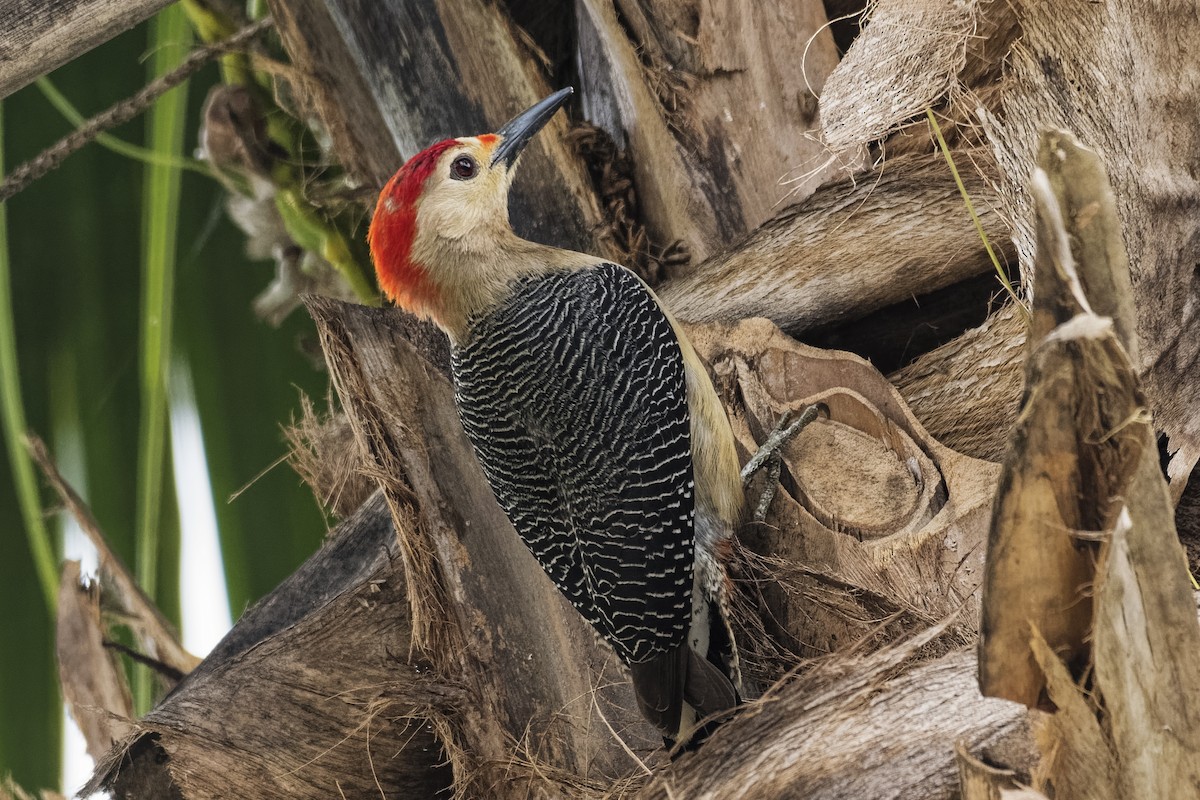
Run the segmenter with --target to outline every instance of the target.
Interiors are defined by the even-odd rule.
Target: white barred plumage
[[[496,495],[520,535],[563,593],[627,662],[638,662],[677,646],[688,634],[692,613],[695,508],[689,420],[683,359],[670,323],[636,277],[618,265],[605,264],[577,271],[553,273],[519,282],[509,299],[480,320],[472,320],[470,340],[454,350],[452,362],[461,420]]]

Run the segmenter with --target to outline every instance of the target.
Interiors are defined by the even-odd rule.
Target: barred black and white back
[[[701,553],[702,574],[697,574],[696,499],[686,370],[678,338],[655,298],[632,273],[612,263],[554,272],[520,281],[506,300],[470,325],[470,336],[453,351],[453,368],[461,420],[498,500],[522,538],[560,590],[630,666],[643,710],[671,736],[679,735],[684,702],[700,715],[732,706],[737,700],[729,677],[733,655],[711,569],[716,553]],[[712,547],[712,535],[701,535],[699,546]],[[706,534],[714,520],[699,521]]]

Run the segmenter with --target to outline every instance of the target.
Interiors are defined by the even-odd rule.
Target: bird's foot
[[[777,490],[781,471],[782,459],[780,451],[784,445],[792,439],[805,427],[823,413],[827,419],[830,411],[825,404],[814,404],[806,407],[798,416],[794,417],[789,413],[784,415],[759,449],[750,459],[742,470],[741,475],[743,487],[747,488],[755,474],[765,468],[767,472],[766,484],[754,510],[753,518],[755,522],[760,522],[764,519]]]

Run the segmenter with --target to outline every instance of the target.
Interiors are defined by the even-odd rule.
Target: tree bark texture
[[[1010,75],[1001,117],[985,120],[1006,180],[1004,190],[1018,224],[1017,241],[1023,265],[1028,265],[1034,237],[1027,179],[1036,160],[1039,130],[1050,125],[1071,130],[1086,145],[1096,149],[1111,180],[1131,275],[1139,346],[1135,366],[1147,392],[1158,429],[1166,433],[1174,458],[1171,477],[1182,483],[1200,455],[1200,407],[1192,400],[1200,387],[1200,340],[1194,299],[1200,291],[1195,265],[1200,262],[1200,184],[1193,166],[1200,157],[1200,130],[1179,116],[1177,109],[1200,105],[1200,74],[1189,42],[1200,36],[1200,10],[1186,3],[1108,1],[1067,7],[1067,14],[1038,3],[1023,4],[1019,17],[1024,34],[1012,52]]]
[[[129,2],[112,2],[108,0],[40,0],[36,2],[9,2],[0,7],[0,100],[65,63],[138,24],[169,4],[169,0],[133,0]]]
[[[960,194],[941,154],[901,156],[883,163],[878,170],[820,187],[813,195],[771,217],[741,242],[659,288],[660,296],[676,315],[687,321],[702,322],[765,316],[789,333],[800,334],[819,326],[855,319],[914,295],[926,294],[989,270],[988,260],[969,217],[964,213]],[[994,209],[995,196],[982,174],[972,171],[964,175],[968,190],[979,204],[985,228],[994,241],[1003,242],[1006,225]],[[988,156],[978,152],[975,157],[985,165]]]
[[[464,688],[470,701],[439,725],[458,779],[483,794],[524,796],[527,791],[521,758],[576,781],[610,782],[633,771],[632,751],[649,758],[661,740],[640,715],[619,661],[550,582],[498,507],[460,426],[450,384],[424,361],[395,326],[400,313],[314,300],[311,305],[335,384],[369,469],[379,481],[399,526],[415,645],[441,679]]]
[[[812,24],[812,8],[780,20],[765,14],[725,26],[721,9],[669,3],[581,3],[575,5],[581,64],[582,109],[588,120],[604,127],[632,157],[638,211],[657,247],[682,241],[694,263],[711,254],[704,264],[662,287],[665,299],[682,317],[702,320],[767,315],[791,333],[854,318],[990,269],[942,162],[932,157],[901,159],[861,174],[861,159],[836,167],[825,149],[814,149],[811,112],[803,113],[805,92],[817,91],[834,63],[829,35]],[[283,37],[301,70],[319,84],[327,71],[312,55],[337,49],[324,41],[337,36],[393,132],[383,137],[371,114],[356,108],[359,81],[338,72],[319,107],[329,129],[356,131],[339,150],[350,164],[364,160],[358,151],[365,145],[373,163],[386,163],[444,136],[478,132],[498,125],[518,104],[495,113],[478,114],[476,94],[494,101],[495,76],[481,82],[475,63],[481,41],[504,52],[489,57],[509,82],[539,86],[525,100],[550,87],[530,80],[524,41],[496,8],[485,13],[487,36],[444,31],[464,25],[454,11],[407,5],[399,11],[384,3],[362,8],[306,0],[272,6],[284,21]],[[574,211],[564,217],[546,197],[574,196],[579,182],[557,157],[550,168],[523,166],[512,208],[515,228],[537,238],[533,227],[550,219],[580,219]],[[1003,219],[994,213],[987,160],[980,153],[960,156],[979,165],[963,172],[984,224],[1007,261]],[[436,73],[410,52],[419,43],[435,42],[446,71]],[[609,241],[612,234],[583,201],[579,207],[597,240]],[[804,174],[814,160],[825,166],[796,184],[779,185],[789,173]],[[805,196],[837,172],[851,173],[806,202]],[[682,17],[705,32],[701,40],[669,23]],[[790,54],[799,41],[807,44],[803,60],[783,56],[785,40]],[[720,69],[721,58],[746,59],[744,69]],[[734,197],[757,212],[728,211]],[[402,34],[397,29],[404,14],[417,14]],[[560,236],[552,242],[580,247],[579,240]],[[388,176],[373,172],[370,181],[377,185]],[[766,84],[793,87],[781,95]],[[554,147],[555,132],[538,137]],[[776,126],[781,116],[797,127]],[[782,200],[794,204],[776,212]]]
[[[1026,319],[1025,312],[1010,303],[1004,305],[981,325],[918,358],[889,377],[917,416],[935,438],[958,451],[978,458],[999,461],[1007,448],[1007,436],[1017,418],[1023,377]]]
[[[303,797],[453,790],[470,797],[955,797],[960,776],[991,792],[969,757],[1010,765],[1023,780],[1036,771],[1025,708],[979,697],[972,654],[1000,467],[972,456],[1000,460],[1020,409],[1028,326],[1044,339],[1049,317],[1007,303],[973,330],[886,379],[860,357],[803,346],[788,338],[957,284],[992,269],[943,154],[934,151],[918,115],[931,106],[948,121],[964,189],[1002,260],[1022,262],[1035,299],[1047,290],[1034,270],[1026,188],[1037,124],[1064,114],[1103,149],[1118,196],[1114,209],[1067,203],[1068,222],[1076,232],[1110,211],[1120,218],[1132,268],[1132,304],[1095,302],[1127,342],[1135,329],[1153,407],[1186,463],[1194,408],[1161,394],[1169,379],[1186,389],[1196,344],[1168,340],[1189,332],[1195,192],[1186,172],[1196,135],[1164,123],[1138,139],[1133,128],[1190,105],[1194,69],[1168,87],[1169,63],[1188,63],[1179,37],[1152,52],[1155,80],[1138,75],[1117,31],[1126,25],[1139,54],[1162,32],[1127,0],[1055,8],[999,0],[879,2],[841,64],[820,2],[736,4],[727,0],[578,0],[557,4],[575,41],[581,114],[614,140],[600,165],[581,155],[560,116],[533,144],[514,187],[511,221],[523,236],[611,257],[620,251],[609,197],[626,196],[654,259],[682,250],[694,263],[657,287],[708,363],[746,459],[782,420],[817,402],[828,412],[783,447],[778,465],[750,484],[749,504],[776,490],[735,548],[735,628],[752,682],[766,694],[735,713],[700,750],[670,761],[636,707],[624,668],[550,583],[499,510],[460,428],[445,371],[445,340],[397,312],[314,298],[310,305],[353,442],[353,463],[382,490],[309,564],[264,602],[112,752],[99,777],[127,797],[140,779],[185,798],[262,791]],[[378,189],[405,157],[441,138],[487,132],[553,89],[534,36],[517,27],[504,4],[485,0],[270,0],[307,105],[323,118],[337,156],[364,185]],[[1068,673],[1068,685],[1046,681],[1066,720],[1081,720]],[[210,709],[245,705],[271,714],[228,725]],[[1060,668],[1033,643],[1019,655],[1045,674]],[[1078,421],[1060,407],[1055,431],[1070,439]],[[1130,742],[1096,735],[1105,752],[1132,752]],[[1069,584],[1079,574],[1058,569],[1042,586]],[[1107,590],[1133,598],[1133,585],[1118,575]],[[1110,641],[1133,635],[1106,617]],[[1183,10],[1178,30],[1189,31],[1196,13]],[[1153,494],[1148,466],[1136,487]],[[985,108],[983,127],[974,124],[975,100]],[[1190,725],[1190,704],[1170,724]],[[1131,682],[1118,668],[1108,685]]]
[[[959,740],[1010,764],[1032,764],[1026,712],[1013,704],[980,697],[974,677],[974,658],[960,651],[906,670],[902,665],[909,648],[882,651],[860,661],[843,662],[836,676],[820,670],[775,688],[767,701],[723,727],[703,749],[674,763],[637,794],[637,798],[713,800],[726,797],[902,800],[915,797],[948,800],[959,797],[954,747]]]
[[[652,239],[662,244],[681,240],[696,261],[714,254],[759,226],[789,197],[802,198],[844,165],[825,151],[810,133],[815,130],[817,95],[838,59],[821,2],[740,4],[734,0],[578,0],[575,4],[582,73],[584,115],[627,147],[634,161],[637,188]]]
[[[444,754],[427,721],[432,709],[461,704],[461,691],[430,680],[427,665],[413,658],[406,581],[395,532],[385,501],[377,494],[333,532],[329,541],[277,589],[246,612],[213,652],[148,714],[134,723],[134,732],[98,764],[92,790],[102,785],[118,797],[329,797],[377,797],[381,784],[402,797],[431,797],[450,785]]]
[[[995,96],[989,95],[982,125],[1002,171],[1003,214],[1010,219],[1026,285],[1031,282],[1034,232],[1027,183],[1035,163],[1039,129],[1049,125],[1068,129],[1099,151],[1112,181],[1131,271],[1141,352],[1136,366],[1146,386],[1158,426],[1178,453],[1171,466],[1176,498],[1199,454],[1200,416],[1188,399],[1196,393],[1198,340],[1190,299],[1196,294],[1197,205],[1200,194],[1191,166],[1200,150],[1200,134],[1180,121],[1176,109],[1197,105],[1200,85],[1193,52],[1185,45],[1200,29],[1200,15],[1191,6],[1166,2],[1149,5],[1122,0],[1059,7],[1038,3],[985,2],[966,5],[945,0],[927,0],[919,3],[880,3],[872,13],[884,21],[900,19],[936,21],[936,35],[914,34],[914,25],[869,23],[832,76],[821,106],[827,135],[838,136],[836,108],[882,121],[861,137],[849,136],[847,142],[866,141],[900,125],[905,115],[935,100],[957,69],[972,32],[996,32],[996,45],[986,49],[1002,55],[1008,42],[1014,42]],[[960,386],[963,375],[975,373],[961,415],[985,420],[1002,396],[1005,408],[1016,408],[1020,387],[1019,373],[1008,356],[1022,347],[1025,331],[1011,318],[1000,318],[960,342],[929,354],[895,378],[924,397],[949,399],[959,390],[940,384],[939,374]],[[878,91],[875,78],[856,79],[855,64],[885,63],[899,54],[915,75],[906,68],[901,99]],[[994,457],[1001,447],[1002,427],[990,442],[970,433],[980,449],[969,452]],[[951,95],[964,89],[983,89],[968,78],[948,84]],[[953,426],[918,413],[936,431]],[[935,413],[945,405],[939,400],[931,405]]]
[[[299,683],[325,693],[340,725],[392,736],[413,716],[429,720],[453,770],[456,788],[467,796],[619,796],[638,791],[653,770],[648,796],[685,791],[703,774],[712,797],[741,792],[839,798],[864,790],[869,796],[946,797],[958,774],[951,741],[964,736],[977,745],[1002,742],[1028,752],[1023,710],[980,700],[972,687],[973,659],[955,650],[972,637],[972,611],[924,634],[930,624],[962,608],[978,582],[982,516],[989,499],[995,468],[952,454],[927,437],[883,378],[860,358],[798,346],[766,321],[746,322],[732,333],[717,326],[693,329],[694,340],[711,360],[724,391],[747,398],[733,408],[742,445],[752,450],[778,415],[816,398],[830,406],[830,417],[785,454],[785,486],[761,534],[748,537],[737,630],[754,677],[767,687],[810,655],[836,651],[739,713],[700,752],[669,768],[614,656],[551,585],[494,503],[455,416],[448,383],[405,341],[400,312],[315,299],[311,305],[364,465],[384,489],[360,514],[376,519],[384,500],[396,520],[397,549],[383,554],[391,531],[338,536],[290,582],[252,611],[210,658],[141,723],[141,732],[105,764],[108,785],[131,797],[115,765],[133,759],[139,781],[168,776],[186,798],[252,779],[228,767],[218,779],[208,772],[246,754],[216,738],[203,746],[223,751],[200,762],[180,743],[216,724],[209,711],[236,692],[252,710],[254,693]],[[278,713],[295,714],[310,747],[330,747],[347,735],[332,725],[313,727],[308,710],[284,708]],[[318,797],[333,775],[304,768],[291,784],[267,784],[271,789]],[[307,751],[278,753],[265,740],[258,743],[272,776],[290,778]],[[392,780],[405,781],[433,750],[420,738],[419,750],[397,745]],[[390,659],[356,655],[363,631]],[[876,731],[904,745],[880,759],[880,740],[861,732]],[[863,697],[888,696],[860,725]],[[361,697],[343,686],[377,686],[380,668],[393,676]],[[245,737],[262,736],[267,723],[245,723]],[[855,474],[837,476],[835,467],[860,463]],[[906,647],[889,649],[887,642],[916,635]],[[852,641],[860,646],[850,663],[842,649]],[[332,588],[314,582],[322,575],[336,576]],[[795,742],[810,742],[796,761]],[[353,659],[365,661],[343,679]],[[950,654],[923,667],[921,659]],[[268,634],[255,615],[271,620]],[[313,659],[330,671],[320,678]]]

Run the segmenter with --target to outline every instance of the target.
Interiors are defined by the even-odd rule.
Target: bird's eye
[[[452,162],[451,171],[451,175],[454,179],[463,180],[467,180],[475,177],[477,170],[477,163],[470,155],[461,155]]]

